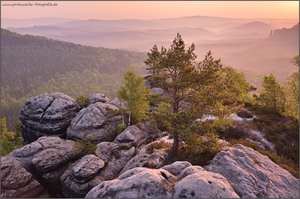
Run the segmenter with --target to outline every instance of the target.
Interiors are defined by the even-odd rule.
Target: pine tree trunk
[[[171,153],[172,156],[176,156],[178,152],[179,142],[179,137],[177,133],[175,133],[173,139],[174,137],[174,140]]]
[[[131,114],[129,114],[128,121],[128,126],[130,126],[131,120]]]

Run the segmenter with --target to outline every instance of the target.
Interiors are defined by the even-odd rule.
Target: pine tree
[[[263,81],[262,90],[258,99],[261,104],[262,105],[267,108],[275,111],[281,113],[284,111],[284,107],[285,99],[283,89],[279,84],[276,79],[271,73],[269,76],[264,76]]]
[[[210,83],[212,78],[217,71],[221,69],[222,65],[220,64],[220,60],[214,60],[209,50],[208,54],[205,57],[204,61],[199,64],[195,63],[196,56],[194,52],[195,48],[194,43],[186,50],[185,44],[180,34],[177,35],[168,51],[164,47],[159,54],[156,46],[155,45],[149,54],[148,52],[148,58],[145,63],[148,66],[147,71],[151,74],[150,81],[154,82],[159,87],[165,90],[170,95],[164,99],[164,103],[169,103],[171,108],[171,113],[168,114],[164,123],[168,122],[168,130],[173,136],[174,140],[172,150],[173,155],[176,155],[178,150],[180,136],[185,133],[192,122],[203,114],[202,110],[201,101],[198,93],[205,85]],[[161,113],[156,114],[161,116]]]
[[[126,102],[129,119],[128,126],[132,123],[131,119],[132,119],[134,123],[141,121],[146,118],[146,113],[149,109],[149,101],[147,100],[147,96],[149,93],[148,89],[144,86],[143,78],[138,76],[133,72],[131,71],[127,71],[124,75],[124,83],[120,88],[118,92],[118,97],[125,101]]]
[[[0,142],[1,152],[1,156],[4,156],[16,149],[22,146],[22,138],[20,134],[19,135],[14,133],[14,132],[8,130],[7,127],[6,118],[1,118],[0,122],[1,128],[1,138]]]
[[[285,107],[285,115],[295,117],[293,118],[299,119],[299,73],[297,72],[298,73],[293,73],[289,79],[288,80],[284,88],[285,98],[286,96]]]
[[[287,81],[284,88],[285,97],[286,97],[284,114],[288,116],[295,117],[293,118],[299,119],[299,72],[296,72],[292,74]],[[293,64],[299,67],[299,56],[295,56],[293,59]]]

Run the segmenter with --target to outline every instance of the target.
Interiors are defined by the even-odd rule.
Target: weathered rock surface
[[[110,104],[120,109],[126,109],[125,103],[117,98],[112,98],[114,99],[111,99],[105,102],[108,104]]]
[[[24,143],[27,144],[32,142],[43,136],[53,136],[66,137],[66,131],[72,120],[76,115],[80,109],[79,105],[70,97],[64,94],[59,92],[54,93],[45,93],[29,99],[25,103],[25,105],[22,109],[19,117],[22,123],[22,134],[24,139]]]
[[[121,174],[133,168],[140,167],[154,168],[158,168],[162,167],[165,160],[168,154],[167,151],[168,148],[152,149],[154,150],[150,151],[149,148],[152,144],[157,142],[158,141],[154,141],[142,147],[138,152],[136,156],[129,160],[123,168],[121,172],[120,171]]]
[[[137,146],[141,146],[145,145],[154,140],[158,137],[161,132],[154,124],[151,124],[151,122],[145,122],[141,123],[137,123],[139,124],[129,126],[121,133],[115,138],[114,142],[120,144],[133,144]]]
[[[78,140],[76,139],[87,140],[94,143],[98,143],[102,142],[109,141],[109,142],[114,140],[116,136],[116,129],[118,124],[122,123],[122,117],[119,113],[119,108],[113,105],[108,103],[97,102],[88,106],[88,107],[81,110],[72,121],[71,124],[67,130],[67,139]]]
[[[226,178],[219,174],[206,171],[199,166],[193,167],[195,166],[189,166],[181,172],[186,175],[181,175],[181,177],[177,183],[175,183],[174,188],[175,192],[172,198],[240,198],[234,191],[228,182]]]
[[[186,175],[181,178],[178,178],[167,171],[163,169],[152,169],[139,167],[129,170],[122,174],[116,179],[110,181],[106,181],[93,188],[86,196],[86,198],[109,198],[107,197],[116,198],[210,198],[222,197],[225,198],[239,198],[225,178],[219,174],[209,172],[197,167],[190,166],[183,170]],[[189,170],[194,172],[185,172],[185,170]],[[181,163],[177,163],[174,165],[182,165]]]
[[[174,164],[164,166],[164,167],[161,168],[164,169],[170,172],[172,175],[177,176],[186,168],[193,165],[190,165],[192,164],[186,161],[177,161],[173,163]]]
[[[45,188],[35,179],[33,175],[26,170],[23,166],[22,163],[8,156],[1,158],[1,198],[28,198],[45,197],[49,197],[49,196]]]
[[[114,198],[171,198],[171,194],[172,190],[171,183],[163,176],[172,176],[172,178],[176,178],[170,174],[166,171],[154,170],[146,168],[136,168],[126,172],[121,175],[116,179],[110,181],[106,181],[93,188],[86,196],[86,198],[109,198],[107,197]]]
[[[97,102],[101,102],[104,103],[108,101],[109,100],[111,100],[103,94],[94,93],[92,94],[88,97],[89,104],[93,104]]]
[[[69,169],[65,171],[63,175],[60,177],[62,184],[62,191],[64,196],[67,197],[84,197],[88,191],[103,181],[102,180],[99,175],[98,176],[100,170],[104,167],[104,161],[99,158],[95,155],[89,154],[76,161],[76,162],[69,166]]]
[[[204,168],[209,171],[221,174],[227,179],[235,191],[240,197],[247,198],[299,198],[299,179],[294,178],[290,173],[273,162],[269,158],[250,148],[239,144],[238,144],[233,147],[228,147],[217,154],[209,165]]]
[[[103,160],[104,161],[106,166],[101,170],[100,175],[103,179],[104,180],[111,180],[117,177],[128,161],[134,156],[136,152],[136,148],[133,146],[128,146],[114,143],[110,142],[102,142],[97,145],[97,148],[95,152],[96,156]]]
[[[60,177],[68,167],[69,164],[73,161],[79,158],[78,154],[76,150],[75,142],[71,140],[65,140],[58,137],[49,137],[40,137],[38,140],[12,152],[8,156],[22,163],[26,169],[28,171],[32,174],[41,182],[45,185],[52,197],[61,197],[61,186]]]

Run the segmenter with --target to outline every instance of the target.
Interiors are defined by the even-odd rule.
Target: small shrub
[[[81,155],[82,156],[88,154],[93,154],[96,149],[96,144],[90,142],[86,140],[76,140],[75,143],[75,148],[73,152],[73,154],[77,155]]]
[[[117,159],[121,158],[121,155],[119,151],[118,150],[114,150],[113,152],[112,150],[112,155]]]
[[[147,150],[147,154],[148,152],[149,154],[153,153],[154,149],[170,148],[172,145],[173,144],[162,141],[158,141],[160,142],[154,142],[148,146]]]
[[[126,128],[127,127],[125,123],[120,123],[122,124],[118,124],[116,129],[116,133],[119,134],[123,132]]]
[[[203,166],[208,164],[213,158],[221,149],[221,145],[218,141],[218,137],[212,133],[208,132],[210,133],[207,133],[203,136],[197,135],[199,134],[194,133],[188,136],[186,140],[186,145],[180,148],[180,153],[182,156],[181,158],[188,161],[192,164]]]
[[[89,101],[88,98],[85,97],[85,96],[81,96],[77,98],[76,101],[78,105],[79,105],[81,109],[85,108],[89,105]]]
[[[260,160],[259,162],[258,160],[254,158],[253,160],[255,162],[253,163],[260,164]]]

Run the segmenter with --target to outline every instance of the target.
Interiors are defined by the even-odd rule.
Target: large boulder
[[[114,140],[117,134],[116,130],[118,125],[122,123],[122,116],[120,115],[119,108],[113,105],[108,103],[97,102],[88,106],[88,107],[81,110],[72,121],[71,124],[67,130],[67,139],[77,140],[79,139],[95,143],[106,142],[104,141],[110,142]]]
[[[218,198],[239,198],[225,178],[219,174],[213,173],[206,171],[200,166],[189,166],[183,170],[177,178],[165,169],[154,169],[138,167],[127,171],[122,174],[116,179],[109,181],[104,181],[89,191],[85,198]],[[176,163],[173,167],[176,165],[182,168],[183,163]]]
[[[206,171],[200,166],[189,166],[182,171],[178,178],[179,181],[175,183],[174,188],[174,193],[173,198],[239,198],[239,196],[235,193],[233,189],[230,185],[226,178],[219,174]]]
[[[1,158],[1,198],[26,198],[49,197],[47,191],[37,180],[37,179],[23,167],[22,163],[8,156]]]
[[[24,139],[24,143],[27,144],[32,142],[43,136],[54,136],[65,137],[67,128],[71,124],[71,120],[76,116],[80,109],[79,105],[75,101],[74,99],[64,94],[59,92],[53,93],[45,93],[29,99],[25,103],[25,105],[22,109],[19,118],[22,124],[22,134]]]
[[[172,187],[170,182],[166,179],[169,175],[171,179],[172,178],[176,178],[170,174],[166,171],[154,170],[146,168],[136,168],[126,172],[121,175],[116,179],[109,181],[103,182],[92,189],[86,196],[86,198],[172,198]]]
[[[25,169],[37,178],[41,182],[45,185],[52,197],[61,197],[61,185],[60,176],[68,169],[68,165],[80,157],[74,141],[70,140],[64,140],[58,137],[52,137],[51,136],[38,138],[40,139],[12,152],[7,156],[22,163]]]
[[[294,178],[290,173],[273,162],[266,156],[263,155],[249,147],[238,144],[233,147],[227,147],[216,155],[209,165],[204,168],[209,171],[221,174],[227,179],[235,191],[240,197],[247,198],[299,198],[299,179]]]

